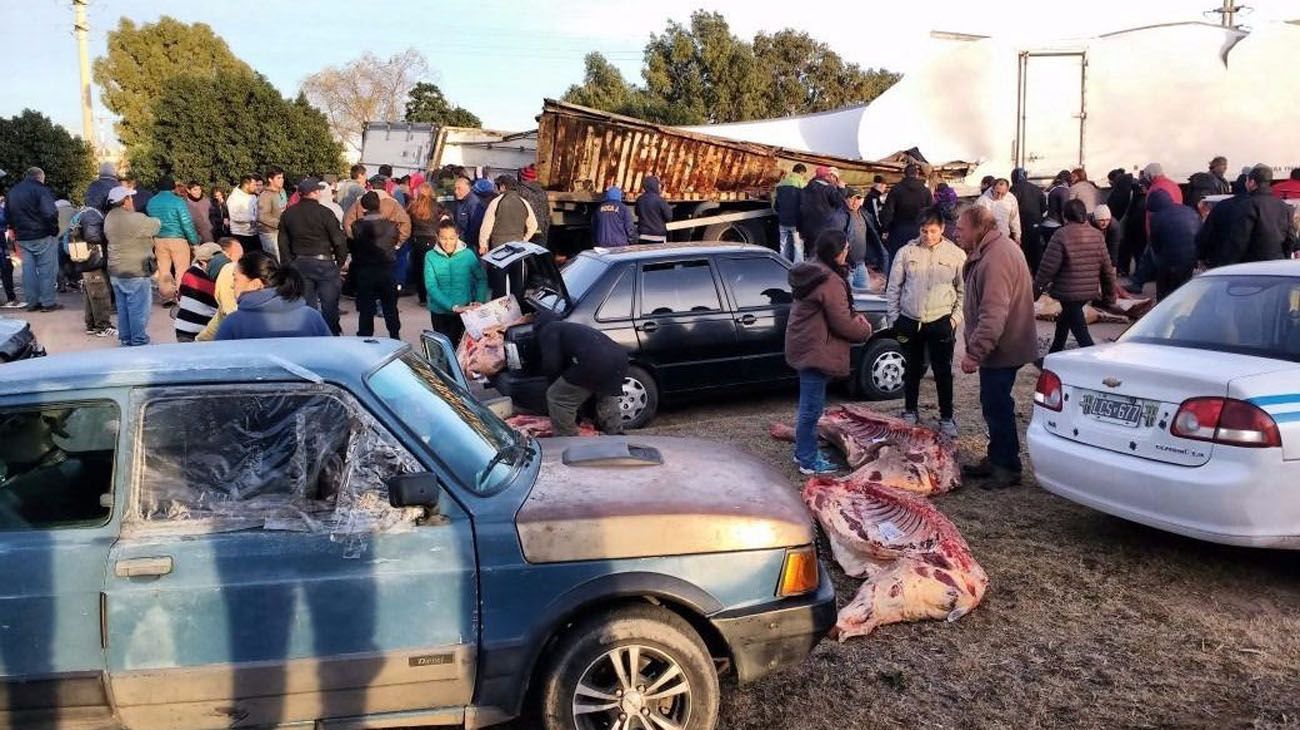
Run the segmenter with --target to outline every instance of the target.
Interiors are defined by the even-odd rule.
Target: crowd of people
[[[953,191],[941,183],[932,193],[913,164],[891,191],[878,180],[869,197],[839,183],[835,168],[819,168],[805,184],[801,165],[780,181],[771,196],[779,218],[781,252],[796,264],[789,275],[794,301],[786,336],[786,360],[799,374],[795,459],[804,474],[831,473],[837,469],[816,451],[816,424],[823,411],[828,380],[849,374],[851,345],[871,337],[871,324],[853,309],[852,289],[864,286],[859,267],[884,262],[886,321],[905,353],[903,421],[917,424],[920,383],[927,369],[933,370],[942,433],[955,438],[952,362],[958,333],[964,338],[963,373],[979,373],[980,404],[990,437],[986,458],[963,469],[992,489],[1019,483],[1022,466],[1012,390],[1019,369],[1040,360],[1033,302],[1046,292],[1062,305],[1049,353],[1063,349],[1072,334],[1080,348],[1093,345],[1084,309],[1089,303],[1114,304],[1121,292],[1120,276],[1129,276],[1128,293],[1139,293],[1154,280],[1157,300],[1169,296],[1201,268],[1293,257],[1300,213],[1285,200],[1300,197],[1300,168],[1292,171],[1290,180],[1273,186],[1272,169],[1261,164],[1245,169],[1234,184],[1224,178],[1228,162],[1219,156],[1187,182],[1187,193],[1152,162],[1136,178],[1120,169],[1110,173],[1108,194],[1090,181],[1084,169],[1060,172],[1045,190],[1032,182],[1024,169],[1013,170],[1010,179],[986,177],[974,202],[959,211]],[[866,201],[861,235],[853,219]]]

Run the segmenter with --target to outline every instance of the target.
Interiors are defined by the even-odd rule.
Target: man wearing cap
[[[180,297],[176,312],[175,328],[177,342],[193,342],[216,314],[218,310],[215,288],[215,280],[209,274],[207,269],[211,260],[222,252],[221,246],[214,242],[208,242],[196,247],[194,253],[194,262],[180,279]]]
[[[94,208],[103,213],[108,210],[107,198],[110,191],[119,184],[114,163],[110,161],[101,163],[99,170],[99,176],[88,186],[84,199],[86,205]]]
[[[884,265],[884,250],[879,238],[871,223],[864,207],[865,196],[860,190],[851,187],[846,189],[845,197],[848,210],[845,232],[848,240],[849,250],[847,261],[850,273],[850,284],[855,289],[868,289],[868,266],[883,271]]]
[[[1272,195],[1272,169],[1266,165],[1255,165],[1247,176],[1247,197],[1233,208],[1235,215],[1230,227],[1221,265],[1290,258],[1296,246],[1295,236],[1292,226],[1292,210],[1289,204]]]
[[[116,300],[119,343],[123,346],[147,345],[149,341],[147,330],[152,300],[151,276],[155,267],[154,256],[154,238],[160,231],[161,221],[134,210],[135,191],[123,184],[110,191],[106,199],[110,209],[104,220],[104,234],[109,243],[107,250],[107,264],[109,276]]]
[[[321,194],[320,179],[310,177],[301,181],[297,187],[300,198],[298,203],[285,209],[279,219],[278,239],[279,259],[282,265],[289,265],[296,269],[304,278],[304,299],[307,305],[319,310],[334,335],[342,333],[339,322],[339,299],[341,292],[341,268],[347,259],[348,252],[343,230],[333,212],[318,202]]]
[[[847,206],[839,186],[839,171],[834,167],[820,166],[815,169],[814,179],[805,186],[801,192],[799,217],[800,221],[800,234],[806,249],[815,246],[816,238],[822,231],[830,229],[843,230],[847,224]]]

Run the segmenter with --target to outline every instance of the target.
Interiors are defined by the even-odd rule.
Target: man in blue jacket
[[[45,184],[45,172],[39,168],[34,167],[27,170],[24,179],[10,190],[6,204],[7,226],[14,230],[23,264],[23,284],[28,300],[27,311],[53,311],[64,308],[55,299],[59,261],[57,237],[59,231],[58,212],[53,195]]]
[[[1192,278],[1197,258],[1196,237],[1201,225],[1199,215],[1190,207],[1175,202],[1165,190],[1156,189],[1149,192],[1146,209],[1150,215],[1149,244],[1156,267],[1157,301],[1163,300],[1179,287]]]
[[[620,247],[629,245],[637,234],[631,212],[623,202],[622,190],[616,186],[612,186],[606,190],[605,200],[597,207],[592,220],[593,245],[599,247]]]
[[[663,198],[660,189],[660,179],[656,176],[647,176],[643,182],[643,192],[638,198],[635,205],[638,229],[638,239],[640,243],[663,243],[667,241],[667,225],[672,219],[672,208]]]

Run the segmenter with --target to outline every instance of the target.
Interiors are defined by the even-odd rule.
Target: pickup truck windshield
[[[1226,352],[1300,362],[1300,277],[1233,275],[1195,277],[1140,320],[1121,337],[1121,341],[1177,346]]]
[[[515,466],[511,458],[499,459],[488,474],[480,473],[500,452],[516,450],[520,440],[515,431],[442,372],[414,353],[409,352],[381,368],[369,377],[368,386],[453,473],[460,483],[469,489],[488,495],[502,487]]]

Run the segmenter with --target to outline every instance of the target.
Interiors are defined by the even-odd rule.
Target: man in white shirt
[[[256,189],[261,177],[255,174],[246,174],[241,177],[239,185],[230,193],[227,202],[230,219],[231,236],[239,240],[244,251],[260,250],[261,245],[256,229],[257,207],[257,194]]]
[[[1015,197],[1008,194],[1010,186],[1009,180],[1000,177],[977,201],[977,205],[992,212],[998,229],[1001,233],[1018,243],[1021,239],[1021,232],[1018,202]]]

